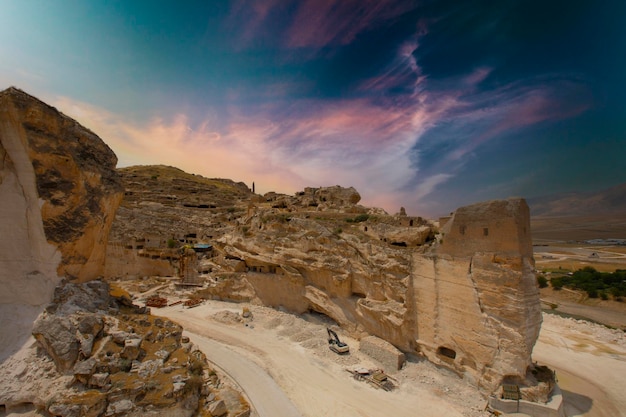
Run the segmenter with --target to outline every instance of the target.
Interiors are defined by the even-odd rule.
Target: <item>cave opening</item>
[[[453,361],[456,357],[456,352],[452,349],[442,346],[440,346],[437,350],[437,354],[446,358],[453,359]]]

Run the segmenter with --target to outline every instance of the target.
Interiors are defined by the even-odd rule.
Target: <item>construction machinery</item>
[[[338,354],[345,354],[349,353],[349,346],[345,343],[341,342],[338,336],[334,331],[327,327],[328,337],[329,349]]]
[[[352,370],[345,369],[352,374],[355,379],[360,381],[364,381],[368,383],[377,388],[382,389],[386,391],[391,391],[397,387],[397,381],[388,375],[381,369],[371,369],[360,368]]]

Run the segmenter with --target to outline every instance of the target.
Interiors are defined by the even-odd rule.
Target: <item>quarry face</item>
[[[202,298],[250,302],[298,313],[313,311],[327,316],[357,338],[374,334],[404,352],[418,354],[469,379],[488,393],[496,389],[504,378],[523,380],[531,361],[531,352],[541,326],[541,314],[533,261],[528,207],[523,198],[486,202],[458,209],[451,217],[434,222],[400,213],[393,215],[357,204],[361,198],[356,190],[342,187],[308,188],[292,196],[277,194],[256,195],[240,183],[220,182],[186,174],[168,166],[122,168],[126,196],[113,226],[106,271],[108,278],[135,278],[152,275],[179,276],[201,286],[195,294]],[[181,255],[181,247],[201,243],[210,244],[210,251]],[[191,277],[187,265],[192,265]]]

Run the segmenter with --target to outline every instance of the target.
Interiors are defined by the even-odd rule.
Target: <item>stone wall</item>
[[[406,360],[405,354],[391,344],[384,340],[374,336],[369,336],[361,339],[360,342],[360,350],[368,355],[382,364],[386,372],[394,372],[401,369]]]

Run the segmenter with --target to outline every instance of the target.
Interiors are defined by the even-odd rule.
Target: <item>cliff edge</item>
[[[30,334],[30,324],[45,305],[51,301],[54,288],[62,278],[83,282],[103,276],[105,251],[112,220],[123,195],[120,179],[115,169],[117,158],[111,149],[96,135],[59,111],[22,91],[12,87],[0,93],[0,234],[4,238],[0,242],[0,284],[4,290],[0,293],[0,352],[5,354],[9,344],[18,343]]]

